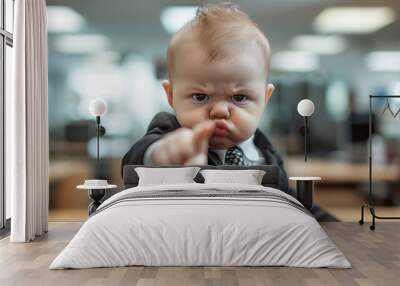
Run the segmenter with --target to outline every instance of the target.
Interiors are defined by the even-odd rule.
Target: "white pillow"
[[[197,183],[193,180],[197,174],[201,167],[166,167],[162,168],[152,167],[153,168],[145,167],[136,167],[135,170],[138,175],[139,179],[138,186],[151,185],[177,184],[186,183]]]
[[[261,185],[263,177],[266,172],[263,170],[252,169],[244,170],[232,170],[210,169],[200,170],[200,172],[206,181],[203,183],[231,183],[242,184]]]

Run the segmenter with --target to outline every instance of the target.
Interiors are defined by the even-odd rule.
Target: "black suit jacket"
[[[177,120],[175,115],[167,112],[160,112],[154,116],[144,136],[131,147],[122,160],[121,171],[121,176],[122,174],[123,166],[127,164],[144,164],[144,156],[145,152],[150,145],[161,138],[166,134],[175,130],[181,127]],[[254,135],[254,144],[259,149],[268,165],[277,165],[280,170],[279,183],[280,189],[294,196],[294,191],[288,188],[288,180],[286,172],[284,169],[282,158],[265,135],[258,129],[257,129]],[[220,159],[216,153],[209,151],[208,156],[208,165],[221,165],[222,163]]]

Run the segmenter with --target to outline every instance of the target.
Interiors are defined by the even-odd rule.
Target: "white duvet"
[[[139,186],[125,190],[111,197],[100,206],[97,212],[86,221],[71,241],[50,265],[50,269],[106,267],[135,265],[156,266],[192,266],[196,265],[233,266],[280,266],[350,268],[350,264],[313,217],[301,205],[297,200],[279,190],[262,186],[231,184],[192,184],[183,184],[148,186]],[[234,195],[225,197],[213,196],[193,196],[153,197],[129,198],[133,196],[176,191],[188,191],[202,194],[233,191],[243,193],[239,198]],[[251,191],[263,192],[261,197],[253,197]],[[264,191],[269,198],[263,198]],[[245,191],[249,192],[248,198]]]

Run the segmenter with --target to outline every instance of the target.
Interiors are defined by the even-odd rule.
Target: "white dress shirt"
[[[245,157],[246,162],[248,162],[250,166],[251,165],[255,165],[264,164],[265,160],[262,154],[259,149],[258,149],[254,143],[254,134],[246,140],[241,143],[236,146],[238,146],[242,149]],[[222,163],[225,164],[225,154],[227,150],[228,149],[213,149],[209,149],[214,152],[218,155]]]

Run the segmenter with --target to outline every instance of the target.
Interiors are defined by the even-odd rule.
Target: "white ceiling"
[[[160,22],[160,13],[163,7],[174,5],[197,5],[203,1],[171,1],[151,0],[147,1],[129,0],[47,0],[47,5],[62,5],[71,7],[83,16],[88,24],[85,32],[95,32],[103,34],[111,39],[114,49],[123,53],[133,51],[139,52],[154,58],[163,58],[170,35],[165,32]],[[364,35],[345,36],[351,45],[349,53],[353,50],[366,51],[377,49],[400,49],[400,0],[394,0],[268,0],[241,0],[235,2],[257,22],[270,39],[273,51],[288,49],[290,40],[298,34],[310,34],[314,33],[312,26],[313,19],[326,7],[341,6],[389,6],[393,8],[398,16],[397,21],[372,34]],[[50,46],[55,36],[50,34],[49,38]]]

